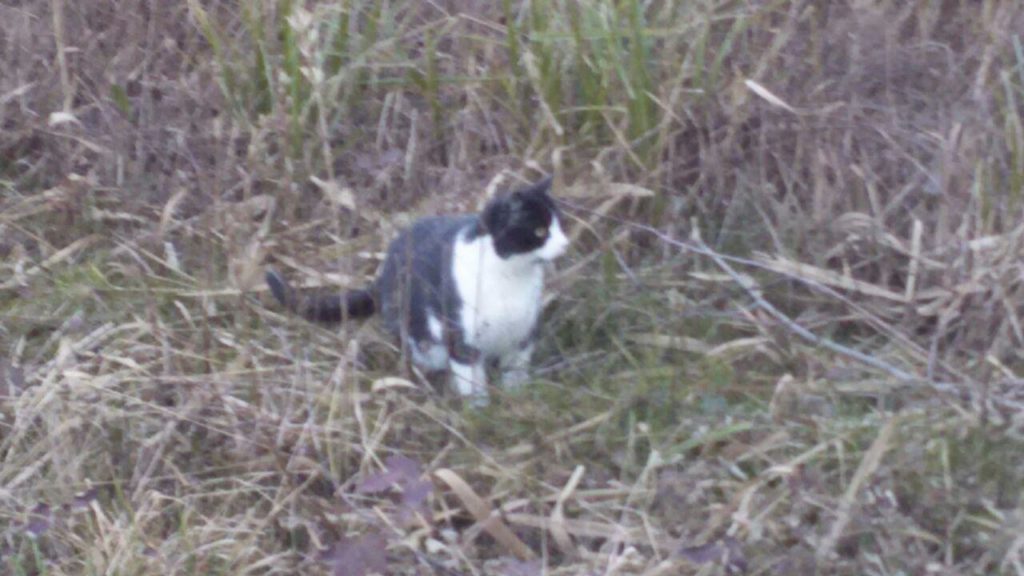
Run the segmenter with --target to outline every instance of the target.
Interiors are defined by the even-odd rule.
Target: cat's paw
[[[486,374],[482,363],[472,365],[455,362],[450,363],[453,388],[472,406],[486,406],[489,401]]]
[[[474,409],[486,408],[490,402],[489,396],[485,389],[483,391],[465,396],[463,397],[463,401],[470,407]]]
[[[507,390],[513,391],[521,389],[524,385],[530,381],[530,377],[528,371],[524,369],[514,369],[503,372],[502,377],[502,381],[503,387]]]

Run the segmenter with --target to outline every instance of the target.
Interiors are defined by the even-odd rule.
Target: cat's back
[[[392,332],[398,332],[401,325],[407,321],[415,338],[419,340],[427,336],[428,318],[431,314],[438,318],[446,318],[451,305],[453,290],[447,270],[450,266],[452,249],[460,232],[471,230],[477,221],[476,215],[443,215],[420,218],[402,232],[390,243],[384,264],[376,283],[376,290],[385,327]]]
[[[459,231],[471,227],[479,218],[473,214],[458,214],[454,215],[441,215],[418,218],[409,229],[411,235],[419,240],[438,239],[447,241],[452,240]]]
[[[477,219],[475,215],[441,215],[417,219],[413,224],[404,230],[390,243],[387,256],[386,265],[392,261],[396,263],[412,261],[441,264],[441,257],[450,251],[459,232],[473,226]]]

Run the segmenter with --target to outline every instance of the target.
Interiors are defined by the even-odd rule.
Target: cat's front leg
[[[450,364],[453,388],[464,398],[468,400],[473,406],[482,406],[487,405],[489,400],[487,387],[485,366],[482,360],[471,363],[463,363],[453,359]]]
[[[448,341],[449,363],[452,381],[452,386],[461,396],[469,401],[473,406],[485,406],[488,402],[488,394],[486,377],[485,358],[480,350],[466,343],[460,331],[453,331],[448,334]]]
[[[502,381],[503,387],[509,390],[516,390],[522,387],[529,379],[529,368],[534,347],[532,343],[526,343],[517,350],[501,358],[500,362],[500,366],[502,373]]]

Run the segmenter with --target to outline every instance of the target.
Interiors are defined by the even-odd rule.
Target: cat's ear
[[[536,193],[550,195],[551,191],[551,187],[553,180],[553,176],[548,176],[537,182],[531,187]]]
[[[550,191],[553,178],[550,175],[536,182],[525,188],[516,191],[513,195],[524,196],[533,196],[550,195]]]

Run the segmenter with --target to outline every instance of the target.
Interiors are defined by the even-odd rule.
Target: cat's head
[[[495,251],[503,258],[518,256],[532,256],[539,260],[553,260],[565,252],[569,242],[562,229],[558,209],[550,194],[551,181],[550,177],[532,185],[495,198],[485,208],[481,216],[482,223],[487,233],[492,236]]]

